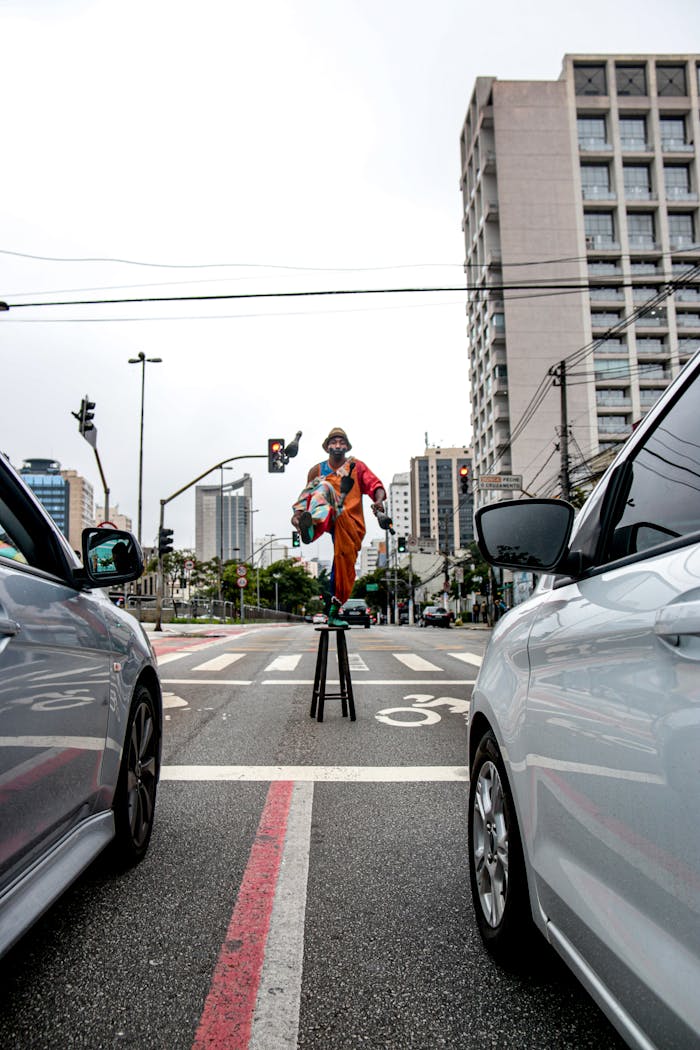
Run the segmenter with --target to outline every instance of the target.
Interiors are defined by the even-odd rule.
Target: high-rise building
[[[461,167],[468,290],[467,308],[475,474],[522,474],[524,490],[530,494],[555,495],[587,483],[602,453],[615,451],[700,343],[700,290],[694,268],[698,262],[699,117],[699,55],[566,55],[558,81],[503,81],[487,76],[476,81],[461,136]],[[668,289],[689,274],[689,284]]]
[[[224,562],[231,560],[249,560],[252,555],[252,478],[248,473],[241,478],[230,483],[215,485],[198,485],[195,489],[195,547],[197,560],[206,561],[216,557],[223,557]]]
[[[120,512],[118,504],[109,507],[109,520],[117,529],[133,532],[133,527],[132,518]],[[105,507],[97,505],[95,509],[95,522],[98,524],[105,520]]]
[[[466,465],[471,471],[472,453],[469,447],[451,448],[426,447],[424,455],[411,459],[410,480],[411,536],[435,540],[434,546],[441,551],[454,551],[466,548],[474,539],[473,516],[473,494],[462,494],[459,468]]]
[[[24,461],[19,471],[24,481],[33,491],[64,535],[69,537],[70,517],[70,493],[68,480],[62,476],[60,463],[52,459],[32,458]],[[73,549],[80,549],[80,542],[77,547]]]
[[[82,548],[82,532],[84,528],[92,527],[95,523],[94,500],[94,490],[92,484],[72,469],[61,470],[61,476],[68,482],[69,498],[69,522],[68,537],[70,545],[75,551],[80,552]]]

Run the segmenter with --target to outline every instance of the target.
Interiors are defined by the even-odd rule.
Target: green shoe
[[[307,511],[303,511],[299,517],[298,526],[298,530],[303,543],[309,544],[313,542],[314,538],[314,525],[312,515]]]
[[[333,616],[329,616],[327,626],[331,627],[340,628],[346,628],[349,626],[347,622],[337,617]]]

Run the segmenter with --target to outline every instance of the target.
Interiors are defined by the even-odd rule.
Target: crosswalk
[[[188,677],[163,679],[165,683],[213,685],[235,684],[250,685],[260,672],[252,669],[253,661],[258,662],[260,650],[225,652],[205,660],[184,672]],[[416,653],[395,650],[389,654],[393,659],[396,672],[401,673],[406,671],[429,676],[425,679],[401,679],[405,684],[415,684],[432,681],[432,676],[450,674],[450,664],[454,661],[468,665],[472,675],[461,683],[452,679],[453,684],[472,684],[483,658],[478,654],[465,651],[441,652],[436,659],[445,659],[446,666],[442,666]],[[312,673],[315,663],[315,654],[307,649],[303,652],[277,654],[262,668],[262,674],[274,676],[264,680],[263,684],[290,684],[307,680],[275,677],[282,674],[287,675],[294,674],[298,671]],[[348,653],[350,672],[361,676],[379,668],[373,668],[373,653],[368,651],[365,658],[357,652]],[[163,666],[193,655],[192,650],[166,653],[159,658],[159,666]],[[243,671],[244,678],[236,679],[208,677],[217,672],[224,672],[235,665]],[[394,673],[387,667],[386,650],[381,657],[381,671],[384,675]],[[357,680],[369,684],[377,684],[385,679],[365,679],[361,677]]]

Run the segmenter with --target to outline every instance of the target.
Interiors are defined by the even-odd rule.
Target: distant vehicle
[[[328,620],[327,614],[319,612],[319,613],[314,614],[312,620],[313,624],[326,624]]]
[[[370,611],[365,600],[360,598],[356,599],[351,598],[346,601],[339,612],[339,616],[351,626],[355,624],[369,628],[371,621]]]
[[[574,520],[574,509],[563,500],[527,499],[489,505],[476,512],[479,549],[490,564],[540,575],[535,593],[496,623],[471,699],[468,745],[469,779],[468,827],[470,880],[476,919],[485,945],[496,959],[510,966],[529,963],[543,933],[631,1047],[700,1047],[700,573],[700,354],[695,355],[629,438]]]
[[[140,861],[147,851],[153,825],[162,739],[162,700],[155,659],[147,638],[136,618],[110,601],[108,591],[140,577],[143,569],[142,551],[131,533],[101,527],[82,531],[82,565],[49,516],[4,457],[0,456],[0,782],[0,952],[5,953],[106,846],[117,868]]]
[[[450,627],[451,615],[444,607],[428,606],[423,609],[421,624],[424,628],[430,626],[448,628]]]

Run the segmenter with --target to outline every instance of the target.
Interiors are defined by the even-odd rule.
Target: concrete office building
[[[426,447],[424,455],[412,458],[410,466],[410,487],[411,523],[410,536],[433,540],[432,549],[455,551],[465,549],[474,538],[473,515],[473,496],[471,492],[465,497],[461,491],[459,468],[465,466],[472,468],[472,453],[469,447],[450,448]]]
[[[195,489],[195,552],[198,560],[205,561],[222,556],[224,562],[231,560],[250,560],[252,553],[252,478],[248,473],[241,478],[230,483],[214,485],[198,485]]]
[[[95,526],[94,491],[92,484],[72,469],[61,470],[61,476],[68,482],[69,514],[69,526],[67,535],[71,546],[77,553],[82,551],[82,532],[84,528]]]
[[[503,81],[487,76],[476,80],[461,137],[461,168],[468,291],[467,308],[475,474],[521,474],[526,492],[542,495],[560,495],[563,482],[585,485],[600,453],[615,451],[700,343],[700,292],[697,279],[665,296],[666,285],[698,264],[698,208],[700,119],[698,91],[700,55],[566,55],[558,81]],[[561,412],[561,379],[548,373],[565,361],[566,417]],[[480,501],[506,494],[481,492]],[[568,424],[562,451],[562,419]]]
[[[109,507],[109,520],[117,529],[133,532],[132,518],[120,512],[118,504]],[[105,520],[105,510],[104,506],[97,505],[95,509],[95,520],[97,524]]]
[[[389,486],[388,495],[388,512],[392,520],[396,536],[408,536],[411,532],[410,473],[395,474]]]

